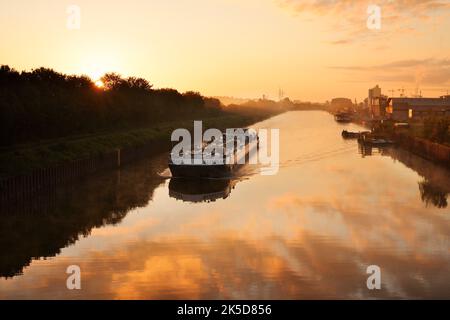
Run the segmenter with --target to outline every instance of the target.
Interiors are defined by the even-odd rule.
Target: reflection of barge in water
[[[228,197],[235,186],[238,180],[234,179],[204,179],[182,178],[172,178],[169,183],[169,196],[176,199],[188,202],[210,202],[219,199],[224,199]]]
[[[255,131],[245,128],[247,129],[243,129],[245,136],[241,140],[235,136],[229,137],[224,133],[219,141],[203,142],[203,145],[199,147],[192,147],[188,156],[191,160],[191,163],[182,163],[178,164],[173,162],[173,154],[169,154],[169,168],[173,177],[194,178],[217,178],[230,177],[234,171],[240,168],[253,148],[258,148],[259,144],[259,138]],[[215,162],[214,161],[206,162],[203,158],[204,151],[206,147],[215,144],[223,150],[229,139],[233,139],[233,150],[231,154],[224,152],[221,161]],[[195,163],[194,159],[198,154],[202,157],[199,164]],[[226,163],[227,156],[233,159],[232,163]],[[180,153],[179,158],[184,156]]]

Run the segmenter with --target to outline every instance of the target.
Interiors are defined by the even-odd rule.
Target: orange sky
[[[450,87],[450,0],[378,0],[382,13],[382,30],[369,30],[366,26],[368,1],[270,0],[150,0],[106,1],[70,0],[10,1],[0,0],[0,62],[20,70],[46,66],[66,73],[87,74],[95,80],[105,72],[114,71],[126,76],[132,75],[145,77],[157,87],[172,87],[181,91],[195,90],[207,95],[224,95],[240,97],[259,97],[265,94],[272,98],[277,98],[278,87],[282,87],[287,95],[294,99],[325,101],[337,96],[362,99],[367,95],[367,89],[379,83],[385,94],[392,94],[387,90],[405,88],[407,93],[413,93],[417,86],[427,97],[445,94]],[[67,7],[72,4],[78,5],[82,11],[80,29],[73,30],[67,29]]]

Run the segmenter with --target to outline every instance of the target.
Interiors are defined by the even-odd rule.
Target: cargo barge
[[[236,136],[228,137],[226,133],[223,133],[221,141],[203,142],[202,147],[192,147],[189,155],[190,163],[184,163],[179,164],[173,162],[173,153],[169,155],[168,165],[171,172],[172,177],[195,178],[218,178],[231,177],[233,173],[246,163],[246,159],[253,148],[259,148],[259,138],[255,131],[250,131],[248,128],[244,129],[245,135],[244,141],[240,142]],[[224,151],[222,161],[218,161],[218,163],[207,163],[203,158],[205,148],[212,143],[217,143]],[[234,139],[233,143],[234,145],[232,152],[228,155],[223,146],[231,139]],[[201,163],[195,163],[194,159],[197,157],[200,158]],[[233,161],[226,161],[227,158]],[[175,155],[181,157],[184,155]]]

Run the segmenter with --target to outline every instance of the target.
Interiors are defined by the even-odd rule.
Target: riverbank
[[[419,156],[444,166],[450,169],[450,146],[449,142],[450,134],[445,135],[442,131],[442,123],[446,121],[444,117],[441,121],[434,119],[439,123],[427,123],[428,120],[411,122],[406,126],[396,126],[394,121],[390,120],[386,120],[382,122],[369,119],[364,114],[354,113],[351,122],[362,126],[372,131],[375,136],[394,141],[400,147]],[[443,142],[434,141],[429,137],[438,135]],[[439,131],[438,134],[433,135],[434,131]],[[446,130],[449,130],[448,125]]]
[[[401,147],[413,153],[432,161],[443,165],[450,169],[450,147],[439,143],[433,142],[429,140],[399,132],[393,132],[391,135],[392,139]]]
[[[71,181],[104,170],[118,168],[139,158],[170,150],[170,136],[172,131],[178,128],[184,128],[192,130],[194,120],[184,120],[163,123],[147,128],[138,128],[133,130],[63,138],[48,141],[38,144],[17,146],[0,152],[0,200],[4,201],[19,200],[42,189]],[[269,112],[258,112],[260,113],[228,114],[222,116],[202,119],[204,128],[216,128],[223,129],[231,127],[245,127],[279,113]]]
[[[46,298],[73,299],[75,294],[83,299],[116,298],[164,299],[197,297],[207,299],[230,297],[254,299],[265,298],[301,299],[338,298],[350,299],[361,292],[364,298],[425,298],[445,298],[448,286],[450,218],[448,214],[449,171],[399,148],[387,149],[388,154],[361,157],[355,142],[344,141],[339,134],[344,127],[323,111],[286,113],[257,124],[257,128],[280,128],[280,171],[277,175],[262,177],[249,166],[244,178],[231,192],[230,196],[199,204],[187,203],[171,197],[171,183],[158,175],[167,165],[167,155],[145,157],[118,170],[108,170],[75,183],[59,186],[12,207],[0,208],[0,295],[9,299],[23,299]],[[375,293],[366,289],[366,265],[373,264],[373,257],[378,257],[385,267],[385,274],[394,276],[394,286]],[[76,292],[63,289],[67,279],[66,267],[75,264],[82,268],[83,289]],[[352,131],[361,130],[360,126],[349,124],[345,128]],[[212,185],[204,185],[204,193],[216,191]],[[276,270],[268,268],[268,262],[277,264]],[[399,262],[405,269],[398,273]],[[410,252],[421,254],[421,260]],[[296,261],[304,262],[300,268]]]
[[[380,123],[374,123],[373,128],[373,132],[377,135],[384,136],[394,141],[399,146],[413,153],[431,161],[435,162],[450,168],[450,146],[448,145],[446,136],[443,140],[437,139],[428,134],[424,133],[424,125],[420,122],[411,122],[406,125],[398,126],[392,121],[387,120]],[[434,125],[431,129],[435,130]]]

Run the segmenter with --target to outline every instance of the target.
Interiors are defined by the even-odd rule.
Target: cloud
[[[324,14],[329,15],[352,12],[358,12],[364,16],[369,2],[366,0],[284,0],[277,0],[277,2],[281,7],[289,9],[299,13],[305,13]],[[393,18],[397,18],[402,16],[413,15],[420,18],[428,18],[432,10],[434,11],[450,9],[450,2],[447,0],[404,0],[400,1],[392,0],[380,0],[375,2],[385,11],[389,13],[388,17]],[[364,10],[360,10],[362,7]]]
[[[343,39],[341,40],[337,40],[328,42],[331,44],[337,45],[348,44],[352,42],[351,40],[347,39]]]
[[[440,23],[439,17],[444,18],[450,13],[450,1],[446,0],[404,0],[400,1],[392,0],[379,0],[375,3],[380,6],[382,23],[381,32],[376,32],[367,29],[366,23],[368,16],[367,9],[370,2],[363,0],[275,0],[280,7],[303,16],[311,15],[330,19],[330,33],[340,38],[329,41],[332,45],[349,44],[358,41],[382,38],[391,38],[406,34],[413,34],[419,31],[427,24]]]
[[[411,59],[399,60],[383,64],[363,66],[330,66],[329,68],[333,69],[350,70],[377,70],[385,68],[396,68],[394,69],[410,68],[422,66],[426,66],[444,68],[450,67],[450,59],[438,59],[428,58],[426,59]]]
[[[411,59],[399,60],[383,64],[362,66],[361,65],[337,66],[330,66],[329,69],[340,70],[346,72],[363,72],[367,73],[371,80],[375,81],[398,82],[404,82],[413,83],[417,86],[424,85],[443,85],[450,84],[450,59],[441,59],[428,58],[424,59]]]

